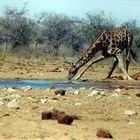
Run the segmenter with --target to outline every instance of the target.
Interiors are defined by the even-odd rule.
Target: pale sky
[[[130,20],[138,20],[140,24],[140,0],[0,0],[0,15],[2,14],[4,7],[8,6],[12,8],[22,8],[24,3],[27,2],[28,2],[27,8],[28,10],[29,16],[33,17],[33,15],[43,12],[54,12],[60,14],[58,13],[63,13],[69,16],[73,16],[84,17],[85,15],[85,13],[89,12],[93,13],[95,12],[97,13],[101,11],[104,11],[107,16],[110,16],[118,20],[116,21],[122,22]]]

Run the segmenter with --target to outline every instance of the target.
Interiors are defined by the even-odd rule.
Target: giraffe
[[[120,27],[116,28],[108,30],[104,30],[96,39],[84,53],[80,59],[75,63],[72,64],[69,70],[68,80],[70,80],[77,74],[79,69],[87,63],[90,62],[87,66],[83,71],[76,79],[77,80],[82,76],[89,67],[95,63],[96,63],[110,57],[114,57],[114,62],[111,70],[108,75],[105,79],[111,78],[111,76],[113,72],[117,65],[118,65],[122,72],[124,73],[127,80],[133,80],[128,74],[128,69],[130,61],[130,55],[132,55],[133,59],[136,60],[136,56],[131,48],[133,37],[133,35],[125,28],[127,27]],[[124,69],[123,60],[123,51],[126,50],[126,69]],[[99,51],[101,51],[102,52],[100,56],[96,59],[94,61],[94,55]],[[90,61],[91,59],[91,63]]]

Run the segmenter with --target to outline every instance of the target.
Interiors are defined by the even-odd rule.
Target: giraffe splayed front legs
[[[131,34],[127,30],[125,27],[122,27],[111,30],[107,30],[101,33],[98,37],[93,43],[87,50],[83,55],[76,63],[72,65],[69,71],[68,79],[70,80],[77,74],[78,70],[88,62],[91,60],[91,61],[87,66],[82,72],[82,73],[75,78],[77,80],[84,74],[89,67],[95,63],[96,63],[110,57],[114,57],[114,62],[111,70],[108,75],[106,79],[111,77],[112,74],[117,65],[118,65],[121,70],[125,75],[126,79],[130,80],[134,80],[128,75],[128,70],[130,59],[130,54],[132,54],[132,56],[135,60],[135,56],[132,50],[131,49],[132,39],[133,39]],[[126,69],[124,69],[123,60],[123,52],[126,48]],[[96,59],[94,60],[92,60],[94,56],[98,51],[102,51],[102,55]]]
[[[82,73],[75,78],[75,80],[81,79],[80,78],[85,72],[89,67],[95,63],[96,63],[105,59],[105,57],[103,56],[98,57],[96,60],[91,61],[89,65],[84,69]]]
[[[132,80],[133,80],[127,73],[127,72],[124,68],[123,61],[122,60],[123,58],[121,54],[118,54],[120,55],[116,55],[118,56],[114,58],[114,62],[111,70],[108,75],[105,79],[107,79],[111,78],[111,76],[114,70],[119,63],[119,67],[121,70],[125,75],[125,79]],[[96,63],[105,59],[105,57],[103,56],[98,57],[96,60],[91,61],[88,65],[81,73],[82,74],[79,74],[76,78],[75,76],[75,80],[79,80],[84,73],[86,72],[89,67],[95,63]]]

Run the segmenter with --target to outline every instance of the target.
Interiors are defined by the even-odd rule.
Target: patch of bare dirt
[[[32,89],[25,91],[22,89],[17,89],[11,90],[4,88],[0,88],[0,139],[3,140],[59,140],[93,140],[107,139],[105,138],[100,138],[96,135],[99,129],[106,130],[112,135],[114,140],[140,140],[140,99],[139,97],[140,89],[134,89],[124,88],[128,85],[140,85],[140,80],[128,81],[116,78],[124,75],[115,71],[113,75],[117,77],[107,81],[111,82],[120,83],[122,88],[115,90],[99,90],[98,94],[95,95],[91,93],[96,89],[88,89],[84,88],[78,89],[65,89],[65,94],[62,96],[55,93],[59,90],[54,88],[50,89]],[[69,64],[61,60],[55,61],[50,61],[42,59],[36,59],[10,58],[0,59],[1,66],[0,67],[0,79],[62,79],[66,80]],[[79,119],[74,119],[72,123],[69,125],[58,123],[58,121],[50,119],[48,120],[42,120],[42,112],[53,112],[54,109],[67,114],[71,116],[78,116]],[[103,78],[105,78],[109,70],[109,66],[97,65],[88,71],[83,75],[82,80],[87,79],[93,81],[104,81]],[[130,75],[139,74],[140,70],[140,66],[130,66]],[[13,101],[15,98],[19,107],[11,108],[7,106],[9,102]],[[78,90],[80,94],[72,94]]]

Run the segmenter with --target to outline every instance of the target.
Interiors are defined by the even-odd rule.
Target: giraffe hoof
[[[106,78],[101,79],[103,80],[107,80],[112,78],[110,77],[106,77]]]
[[[79,80],[81,78],[78,76],[73,79],[75,80]]]
[[[124,80],[135,80],[133,78],[129,76],[130,77],[124,77]]]
[[[134,79],[130,77],[126,80],[134,80]]]

